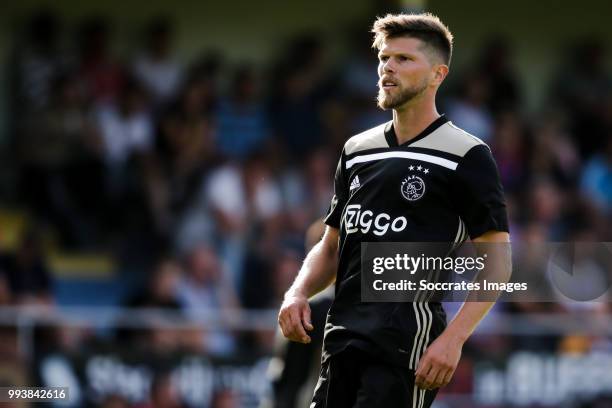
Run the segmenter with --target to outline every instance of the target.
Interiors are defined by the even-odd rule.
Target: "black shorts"
[[[349,348],[331,357],[322,365],[319,379],[316,386],[310,408],[426,408],[430,407],[438,390],[422,390],[415,385],[414,371],[404,367],[392,365],[378,361],[364,351],[354,348]]]

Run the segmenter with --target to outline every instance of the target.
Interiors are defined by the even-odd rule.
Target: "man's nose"
[[[393,68],[391,61],[391,59],[390,59],[383,63],[383,72],[392,72],[394,71]]]

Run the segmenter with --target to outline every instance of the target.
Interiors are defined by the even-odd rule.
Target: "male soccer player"
[[[335,298],[328,313],[324,340],[321,373],[310,408],[379,407],[430,407],[439,387],[448,384],[456,368],[464,343],[494,302],[465,302],[448,327],[442,304],[433,302],[389,303],[361,302],[360,242],[461,242],[469,238],[475,242],[509,242],[506,208],[496,166],[489,149],[482,141],[455,126],[436,110],[435,94],[448,73],[452,50],[452,34],[438,18],[430,14],[398,14],[377,19],[373,25],[374,43],[379,59],[378,107],[393,110],[393,120],[352,137],[345,144],[335,175],[335,194],[325,221],[327,225],[323,238],[309,253],[295,281],[286,293],[278,318],[283,335],[294,341],[308,343],[310,339],[307,332],[313,329],[307,299],[336,280]]]

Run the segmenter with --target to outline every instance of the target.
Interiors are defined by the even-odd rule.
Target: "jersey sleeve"
[[[474,147],[463,157],[456,170],[455,197],[459,214],[466,226],[470,237],[475,238],[491,230],[509,232],[507,212],[502,185],[496,164],[488,146],[482,144]]]
[[[326,216],[323,223],[335,228],[340,228],[341,218],[342,212],[348,199],[348,187],[345,174],[344,165],[344,151],[338,162],[334,179],[334,196],[333,196]]]

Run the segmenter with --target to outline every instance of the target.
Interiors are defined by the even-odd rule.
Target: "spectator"
[[[58,16],[52,10],[42,9],[32,14],[27,24],[25,36],[26,40],[25,44],[17,44],[16,67],[16,87],[15,91],[16,103],[21,114],[34,113],[43,108],[48,106],[51,97],[53,80],[68,65],[68,57],[61,51],[59,43],[62,29]]]
[[[212,248],[206,245],[197,245],[187,254],[186,259],[185,273],[180,280],[178,287],[178,297],[187,315],[197,320],[203,317],[209,319],[218,318],[217,323],[223,323],[223,316],[237,309],[239,305],[234,291],[227,277],[223,272],[222,266],[217,255]],[[235,340],[231,333],[225,329],[215,327],[204,335],[201,349],[216,355],[226,355],[235,351]]]
[[[212,216],[213,232],[223,260],[228,269],[237,293],[241,290],[244,259],[247,248],[247,242],[251,235],[256,234],[259,242],[272,243],[279,232],[282,212],[282,198],[279,186],[272,176],[269,166],[264,157],[255,156],[242,166],[233,163],[229,163],[215,170],[203,184],[199,196],[194,204],[194,211],[187,213],[183,223],[188,224],[204,209]]]
[[[165,18],[161,17],[150,22],[146,32],[146,45],[145,49],[136,59],[133,65],[133,71],[136,77],[145,87],[152,97],[155,106],[160,107],[174,98],[181,84],[183,76],[183,69],[181,65],[172,55],[173,27],[171,22]]]
[[[447,113],[450,120],[465,130],[486,142],[489,142],[493,129],[493,119],[486,104],[490,93],[489,84],[486,79],[473,72],[464,81],[459,94],[459,98],[451,100],[448,106]]]
[[[283,202],[288,214],[288,222],[285,227],[285,235],[293,232],[302,236],[305,229],[316,219],[326,212],[333,192],[332,180],[329,176],[334,170],[331,158],[327,150],[319,149],[307,156],[303,164],[299,167],[286,168],[280,182],[283,195]]]
[[[152,151],[153,135],[153,125],[147,110],[146,96],[139,84],[130,80],[122,91],[117,105],[110,104],[98,109],[96,113],[96,125],[100,136],[101,152],[101,157],[105,165],[105,197],[109,202],[109,207],[115,218],[115,222],[121,222],[123,214],[127,213],[126,203],[139,205],[139,199],[133,199],[142,194],[143,185],[148,181],[147,162]]]
[[[491,112],[496,113],[506,110],[517,110],[521,108],[522,94],[520,87],[520,81],[513,65],[513,52],[512,47],[508,39],[500,35],[492,35],[482,50],[478,67],[479,75],[486,79],[488,83],[489,95],[488,93],[487,104]]]
[[[214,146],[214,138],[215,129],[210,115],[206,113],[208,100],[212,91],[208,81],[195,78],[187,82],[176,103],[162,119],[157,146],[157,165],[153,176],[150,195],[157,225],[159,229],[165,232],[169,232],[176,221],[175,216],[185,209],[196,193],[199,184],[208,170],[218,161]]]
[[[540,122],[535,123],[534,133],[531,140],[532,144],[530,154],[530,177],[534,178],[539,177],[549,177],[559,186],[565,190],[569,190],[576,186],[579,177],[581,164],[579,155],[577,150],[573,143],[572,138],[564,128],[562,120],[559,116],[549,115],[544,117]]]
[[[609,106],[608,101],[612,92],[612,78],[606,66],[606,51],[605,44],[601,38],[591,37],[582,40],[574,46],[569,55],[568,60],[560,65],[561,69],[553,86],[552,103],[563,108],[570,117],[570,129],[581,154],[586,158],[604,146],[609,124],[606,110]]]
[[[600,210],[609,215],[612,215],[612,137],[608,137],[607,144],[605,150],[601,153],[594,156],[587,162],[582,175],[581,186],[582,190],[597,206]]]
[[[171,170],[178,178],[187,176],[195,172],[201,167],[210,166],[216,159],[213,136],[216,130],[211,117],[206,112],[211,91],[209,82],[195,78],[187,82],[180,95],[178,101],[165,116],[162,125],[162,130],[160,144],[164,160],[172,166]]]
[[[277,83],[273,85],[274,93],[270,106],[275,134],[291,157],[302,159],[310,152],[318,148],[323,142],[321,118],[321,110],[325,97],[325,89],[328,88],[325,75],[323,43],[315,37],[306,36],[296,40],[287,54],[282,57],[282,63],[275,76]]]
[[[98,215],[99,209],[95,198],[101,175],[100,163],[95,160],[95,133],[84,96],[80,90],[77,80],[68,72],[57,77],[54,82],[50,105],[39,112],[38,119],[29,122],[20,141],[20,152],[22,168],[22,195],[38,215],[58,226],[64,243],[68,245],[90,241],[95,235],[93,218]]]
[[[146,287],[146,290],[138,292],[126,301],[125,305],[129,307],[139,307],[158,308],[174,310],[180,310],[181,304],[178,295],[178,285],[181,277],[182,271],[179,264],[171,258],[165,258],[158,262],[152,275]]]
[[[23,304],[52,305],[54,301],[52,289],[52,282],[49,270],[44,256],[41,239],[35,231],[27,231],[15,254],[7,254],[2,256],[0,260],[0,269],[7,275],[10,286],[10,290],[17,304]]]
[[[152,327],[148,329],[130,327],[131,321],[124,321],[126,326],[117,331],[117,339],[122,343],[127,343],[133,346],[145,344],[156,350],[164,352],[174,351],[179,348],[179,332],[172,328],[167,328],[168,324],[177,322],[171,318],[180,314],[182,306],[179,296],[179,291],[178,287],[182,272],[179,264],[171,258],[164,258],[158,262],[149,281],[146,285],[144,290],[138,291],[131,296],[124,302],[124,306],[132,309],[139,308],[157,309],[153,313],[164,310],[174,313],[170,319],[162,315],[155,318],[147,316]]]
[[[502,183],[506,192],[513,193],[521,190],[524,185],[526,169],[525,156],[527,152],[524,143],[525,136],[523,126],[516,113],[510,112],[503,112],[496,118],[493,137],[491,144],[491,148],[496,160]]]
[[[563,196],[561,191],[548,179],[538,179],[533,182],[528,191],[528,198],[526,218],[533,223],[540,224],[545,231],[545,236],[547,240],[557,240],[562,239],[564,228],[563,229],[562,208]]]
[[[203,113],[207,115],[212,115],[218,108],[220,73],[223,66],[223,55],[215,51],[207,51],[195,59],[193,63],[190,65],[187,77],[190,81],[200,83],[206,91],[204,95]]]
[[[148,152],[152,146],[153,128],[152,122],[148,114],[146,94],[140,85],[135,81],[129,81],[123,89],[117,104],[109,104],[102,107],[96,112],[97,124],[101,138],[104,160],[108,168],[113,172],[124,167],[132,155]]]
[[[254,69],[250,66],[242,66],[236,70],[233,78],[230,97],[222,101],[216,113],[216,119],[218,123],[217,144],[219,152],[231,159],[243,160],[252,154],[263,149],[268,141],[270,132],[267,115],[259,94],[258,81]]]
[[[354,39],[350,44],[352,48],[347,66],[345,75],[343,75],[343,87],[342,92],[348,95],[349,98],[362,100],[371,102],[373,97],[378,91],[377,84],[378,82],[376,53],[370,45],[371,41],[371,34],[365,27],[369,26],[369,22],[361,22],[351,29],[350,37]]]
[[[79,77],[92,101],[96,104],[112,103],[118,97],[123,84],[124,68],[112,56],[110,52],[110,43],[111,25],[104,17],[93,17],[84,21],[79,28],[77,36],[79,40]]]
[[[333,94],[340,96],[334,103],[333,109],[339,114],[338,110],[346,109],[347,118],[337,118],[334,123],[328,119],[327,123],[338,127],[345,123],[348,129],[342,140],[336,141],[340,150],[343,146],[344,142],[349,136],[371,128],[390,119],[390,113],[379,109],[376,105],[372,103],[372,99],[378,92],[377,58],[376,53],[371,46],[371,33],[365,28],[369,26],[369,22],[361,22],[355,26],[350,34],[351,42],[351,48],[350,55],[342,73],[337,80],[341,85],[341,90],[333,89]]]

